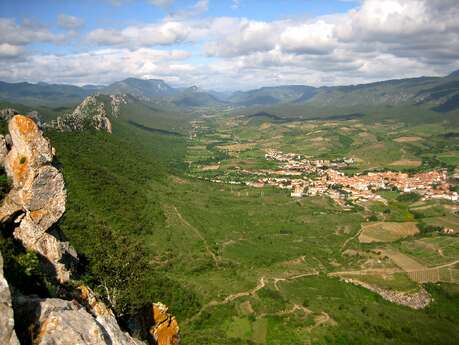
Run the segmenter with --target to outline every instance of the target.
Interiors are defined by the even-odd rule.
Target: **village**
[[[239,173],[247,176],[256,177],[242,182],[233,180],[227,181],[215,178],[208,180],[218,183],[241,184],[256,188],[261,188],[265,186],[271,186],[282,189],[290,190],[290,195],[295,198],[300,198],[306,196],[318,196],[323,195],[328,196],[339,204],[345,206],[347,201],[387,201],[377,192],[381,190],[397,190],[403,193],[416,193],[422,196],[422,200],[437,199],[443,199],[455,202],[459,200],[459,196],[457,192],[451,190],[451,186],[448,182],[448,175],[446,170],[437,170],[410,175],[406,173],[394,171],[371,172],[349,176],[339,170],[352,166],[355,161],[351,158],[345,158],[333,160],[306,160],[302,155],[294,153],[286,153],[276,150],[268,150],[265,155],[265,159],[278,162],[278,170],[262,170],[256,171],[240,170]]]

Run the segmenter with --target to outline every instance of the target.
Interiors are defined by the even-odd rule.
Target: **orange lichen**
[[[15,122],[17,127],[22,135],[26,136],[27,135],[37,132],[38,128],[35,122],[31,119],[25,116],[21,115],[16,115],[13,119]]]
[[[23,181],[26,177],[29,167],[28,160],[26,159],[25,161],[19,158],[12,161],[12,171],[15,176],[19,182],[23,182]]]
[[[30,216],[34,221],[34,222],[38,223],[43,217],[44,216],[48,213],[47,210],[43,209],[38,210],[32,211],[30,212]]]
[[[178,323],[175,318],[168,313],[167,307],[160,303],[152,304],[152,315],[153,313],[154,326],[150,328],[150,333],[154,338],[158,345],[179,345],[180,343],[179,328]]]
[[[78,288],[80,291],[80,297],[83,303],[93,310],[96,315],[110,315],[112,314],[110,309],[103,303],[98,300],[94,294],[87,286],[83,285],[82,285]]]

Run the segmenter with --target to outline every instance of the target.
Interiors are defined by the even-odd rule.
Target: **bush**
[[[411,192],[412,193],[407,193],[401,194],[397,197],[397,201],[404,202],[415,202],[421,199],[421,195]]]

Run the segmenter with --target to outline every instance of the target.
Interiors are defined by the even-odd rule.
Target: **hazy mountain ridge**
[[[0,82],[0,100],[5,100],[28,104],[40,103],[54,106],[80,102],[86,97],[92,94],[128,94],[142,101],[157,103],[164,103],[183,108],[192,107],[235,106],[239,107],[266,106],[285,104],[325,107],[350,107],[366,105],[373,106],[384,105],[388,106],[407,105],[425,105],[438,112],[447,112],[459,108],[459,70],[445,77],[424,77],[389,80],[365,84],[315,87],[302,85],[288,85],[268,87],[245,91],[237,91],[231,94],[205,90],[195,86],[184,88],[176,88],[159,79],[153,79],[147,80],[131,78],[116,82],[105,87],[96,85],[77,86],[40,83],[36,84],[24,83],[10,83]]]

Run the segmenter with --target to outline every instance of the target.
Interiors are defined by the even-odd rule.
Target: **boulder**
[[[0,252],[0,344],[9,345],[19,345],[14,328],[14,319],[11,296],[10,290],[7,282],[3,274],[3,258]]]

